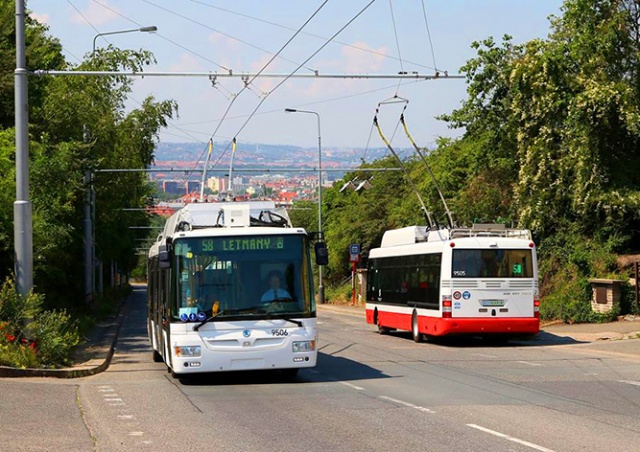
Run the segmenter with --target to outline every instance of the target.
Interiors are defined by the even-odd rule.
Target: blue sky
[[[371,125],[377,103],[396,94],[410,100],[404,116],[419,146],[432,146],[438,136],[457,136],[460,132],[451,130],[434,116],[453,111],[466,96],[465,80],[442,80],[405,83],[397,89],[398,82],[391,80],[290,79],[270,94],[242,132],[238,132],[249,115],[280,80],[259,78],[238,96],[225,121],[221,120],[233,94],[241,91],[244,83],[238,78],[221,80],[216,88],[204,77],[149,77],[136,81],[130,108],[150,94],[159,100],[174,99],[179,103],[179,116],[161,135],[161,141],[206,143],[218,127],[214,140],[227,140],[237,135],[239,143],[287,144],[311,147],[317,145],[317,122],[310,114],[284,114],[285,107],[316,111],[320,115],[323,147],[384,147]],[[257,72],[322,4],[324,0],[28,0],[27,7],[37,19],[49,25],[51,34],[61,40],[68,61],[76,64],[91,51],[96,34],[154,25],[158,27],[157,33],[126,33],[96,38],[97,47],[110,44],[122,48],[144,48],[153,52],[159,62],[149,71],[222,72],[221,66],[232,69],[234,73]],[[546,37],[549,32],[549,14],[560,15],[562,0],[377,0],[357,19],[328,45],[302,68],[298,73],[365,74],[393,74],[401,70],[433,75],[435,67],[454,75],[473,54],[470,43],[493,35],[498,40],[505,34],[512,35],[516,43]],[[353,18],[371,0],[329,0],[296,38],[264,72],[290,73],[324,44],[326,40]],[[383,107],[380,116],[381,125],[396,147],[410,147],[406,137],[398,131],[394,136],[401,105]],[[431,42],[428,37],[425,10]]]

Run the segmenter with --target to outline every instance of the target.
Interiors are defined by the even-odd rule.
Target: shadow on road
[[[431,336],[426,339],[424,343],[447,347],[464,348],[530,347],[543,346],[574,345],[588,343],[588,341],[581,341],[569,336],[563,336],[541,331],[536,335],[519,336],[511,337],[500,335],[469,335],[438,337]],[[412,341],[412,336],[410,332],[400,331],[395,331],[387,334],[400,338],[405,338]]]
[[[382,378],[392,378],[387,375],[371,367],[346,358],[333,356],[319,352],[318,361],[316,368],[301,369],[296,376],[290,376],[286,372],[275,370],[247,371],[195,374],[191,376],[178,378],[181,384],[188,386],[217,385],[216,386],[289,384],[332,382],[346,380],[350,381],[367,380]]]

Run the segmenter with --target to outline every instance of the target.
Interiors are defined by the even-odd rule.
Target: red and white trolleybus
[[[419,343],[425,336],[440,336],[456,334],[509,335],[534,334],[539,332],[539,314],[538,275],[535,245],[528,230],[506,228],[502,225],[488,224],[476,225],[470,228],[460,228],[429,230],[425,227],[414,226],[388,231],[384,234],[380,248],[372,249],[369,254],[367,277],[366,308],[367,323],[377,325],[380,333],[386,333],[394,329],[411,331],[414,340]]]

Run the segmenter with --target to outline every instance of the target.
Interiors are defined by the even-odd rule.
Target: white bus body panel
[[[202,326],[197,332],[193,331],[194,323],[171,323],[171,367],[176,374],[186,373],[273,369],[302,368],[315,367],[317,359],[317,323],[315,318],[299,319],[305,324],[302,328],[287,321],[279,319],[255,321],[236,321],[232,322],[214,321]],[[198,357],[177,357],[175,351],[175,347],[192,346],[202,346],[202,355]],[[298,341],[315,341],[316,347],[312,352],[292,352],[292,343]]]

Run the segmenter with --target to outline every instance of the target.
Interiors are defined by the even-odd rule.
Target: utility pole
[[[15,82],[15,134],[16,156],[16,200],[14,204],[14,232],[15,270],[17,289],[22,296],[27,296],[33,285],[32,207],[29,198],[29,153],[28,130],[28,72],[26,66],[25,33],[25,0],[15,0],[16,10],[16,57]]]

